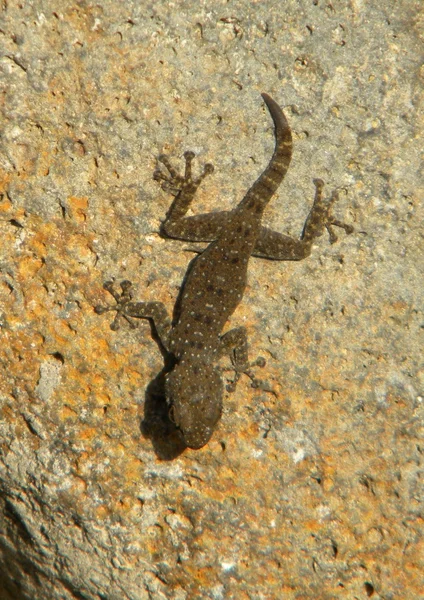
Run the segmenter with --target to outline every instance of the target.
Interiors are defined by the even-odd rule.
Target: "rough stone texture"
[[[423,189],[418,170],[422,145],[422,76],[419,57],[423,15],[420,1],[343,2],[311,1],[123,2],[7,1],[2,2],[1,49],[0,235],[1,261],[0,582],[1,600],[143,599],[417,599],[423,591],[422,395],[422,356],[418,338],[423,307],[422,224]],[[161,299],[171,310],[189,259],[188,244],[161,239],[157,231],[171,201],[152,179],[156,155],[164,150],[178,159],[187,148],[199,152],[195,167],[212,160],[217,170],[200,189],[195,212],[234,206],[265,165],[273,147],[272,124],[259,95],[265,90],[283,105],[294,132],[295,154],[289,174],[267,213],[267,224],[298,236],[312,199],[314,176],[344,190],[335,212],[356,227],[356,233],[332,246],[322,237],[308,260],[295,264],[251,260],[248,291],[230,325],[248,325],[252,358],[262,354],[268,362],[258,375],[267,381],[267,390],[253,390],[245,376],[225,401],[225,412],[213,440],[201,451],[178,451],[169,435],[143,429],[146,392],[163,364],[146,322],[134,330],[109,331],[109,316],[96,316],[92,306],[107,299],[101,283],[110,278],[133,280],[139,299]]]

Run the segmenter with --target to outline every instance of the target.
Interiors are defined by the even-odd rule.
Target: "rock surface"
[[[423,302],[422,230],[423,188],[419,173],[422,132],[422,76],[419,57],[420,1],[406,0],[373,3],[281,2],[146,2],[107,0],[101,3],[34,0],[2,4],[0,187],[0,265],[1,378],[0,387],[0,600],[289,599],[417,599],[423,588],[422,390],[422,344],[418,344]],[[332,246],[322,236],[309,259],[295,264],[251,260],[248,291],[230,324],[248,326],[252,358],[263,355],[267,365],[257,373],[267,384],[255,390],[243,376],[235,393],[226,395],[223,418],[211,442],[202,451],[183,451],[164,427],[152,400],[163,360],[146,323],[112,332],[109,317],[95,315],[92,306],[108,300],[101,284],[108,279],[132,279],[139,299],[161,299],[171,311],[189,260],[188,244],[160,238],[158,231],[171,200],[151,178],[160,151],[179,159],[187,148],[198,153],[195,168],[210,160],[216,167],[199,192],[195,212],[234,207],[265,165],[273,148],[272,124],[259,95],[266,90],[283,106],[294,133],[294,158],[286,180],[267,210],[267,225],[298,236],[313,197],[312,177],[324,178],[328,195],[336,186],[343,191],[335,213],[355,226],[355,233]]]

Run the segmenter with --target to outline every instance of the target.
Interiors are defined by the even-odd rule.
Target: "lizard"
[[[182,240],[210,242],[191,263],[178,297],[175,317],[172,323],[163,303],[155,301],[133,302],[130,281],[121,282],[121,292],[116,292],[112,282],[106,282],[103,287],[113,295],[117,305],[94,307],[98,315],[112,310],[118,312],[110,328],[119,329],[118,319],[122,317],[131,322],[132,317],[152,320],[164,351],[173,359],[165,380],[165,394],[170,418],[182,436],[185,447],[198,450],[209,441],[221,417],[224,389],[219,360],[225,354],[230,354],[237,377],[249,369],[247,333],[245,327],[237,327],[221,335],[225,324],[240,302],[246,287],[248,262],[251,256],[277,260],[301,260],[310,255],[312,244],[327,228],[331,244],[337,241],[333,226],[342,227],[348,235],[354,228],[334,218],[330,209],[339,196],[334,190],[328,202],[323,201],[323,180],[314,178],[315,198],[299,239],[287,236],[265,227],[261,223],[264,210],[285,176],[292,158],[292,136],[288,122],[281,108],[268,94],[263,93],[262,97],[273,120],[275,136],[275,149],[269,164],[233,210],[190,216],[186,215],[201,181],[215,169],[207,163],[197,179],[192,176],[193,151],[185,151],[185,173],[181,176],[166,155],[159,155],[158,160],[160,165],[153,177],[162,183],[162,188],[172,192],[175,198],[161,227],[163,236]]]

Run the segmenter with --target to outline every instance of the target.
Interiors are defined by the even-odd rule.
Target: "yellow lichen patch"
[[[131,511],[133,502],[133,498],[129,496],[122,496],[116,500],[113,504],[114,508],[114,512],[121,513],[128,513]]]
[[[71,344],[75,338],[75,333],[68,325],[63,319],[57,319],[51,324],[55,324],[53,328],[49,330],[50,344],[53,351],[62,353],[66,356],[71,355],[73,349]]]
[[[88,262],[91,263],[93,256],[93,252],[90,246],[90,241],[85,235],[81,234],[70,234],[67,240],[66,250],[70,254],[80,262],[84,264]]]
[[[18,268],[18,272],[21,278],[24,280],[33,278],[43,266],[43,261],[37,257],[31,256],[27,256],[22,258],[19,264]]]
[[[127,383],[128,381],[128,385],[134,388],[138,386],[140,381],[140,371],[129,368],[125,372]]]
[[[61,410],[59,411],[60,419],[61,422],[64,422],[68,420],[74,420],[78,415],[77,411],[73,409],[73,408],[66,404],[62,406]]]
[[[86,221],[87,217],[87,212],[89,204],[87,197],[78,197],[70,196],[68,199],[68,208],[70,216],[77,222],[81,223]]]
[[[97,506],[95,510],[95,514],[97,519],[102,520],[106,519],[110,514],[110,508],[105,506],[106,505],[99,505],[101,506]]]
[[[86,427],[82,429],[81,429],[78,436],[81,441],[90,441],[95,438],[98,437],[98,429],[94,427]]]
[[[94,402],[96,403],[97,407],[102,408],[110,404],[111,400],[109,395],[99,390],[104,383],[104,378],[98,375],[91,375],[90,379],[91,383],[96,389],[96,393],[94,397]]]
[[[86,482],[81,478],[79,477],[74,477],[72,480],[72,485],[69,491],[74,494],[79,496],[80,495],[86,492],[87,486]]]
[[[35,236],[31,238],[29,243],[28,248],[34,253],[37,258],[45,258],[47,254],[48,237],[45,232],[38,232]]]
[[[105,371],[117,373],[122,367],[126,365],[125,357],[113,352],[111,347],[106,351],[101,351],[94,348],[86,348],[88,356],[91,356],[97,368],[102,368],[101,372],[97,372],[98,379],[92,380],[92,384],[96,386],[104,383],[105,375]]]
[[[90,352],[95,352],[97,357],[101,356],[105,354],[106,355],[110,353],[110,343],[106,338],[101,336],[94,341],[93,338],[95,334],[99,330],[99,326],[97,325],[93,325],[90,331],[90,337],[93,341],[91,344],[87,343],[87,350],[92,351]]]
[[[105,411],[103,407],[96,407],[90,409],[90,414],[91,414],[93,418],[95,418],[99,420],[102,419],[105,413]]]
[[[42,335],[36,332],[32,331],[28,329],[23,329],[16,332],[14,336],[11,335],[9,339],[10,343],[10,347],[16,351],[22,354],[26,352],[30,353],[39,352],[44,343],[44,339]]]
[[[189,564],[187,564],[187,573],[190,580],[196,582],[196,587],[198,586],[202,589],[210,589],[214,585],[216,578],[216,571],[210,567],[202,567],[204,568],[193,566],[193,567]],[[244,600],[241,595],[239,597]]]
[[[6,214],[11,210],[13,206],[11,202],[8,198],[7,196],[3,196],[0,201],[0,214]]]
[[[141,472],[141,461],[137,458],[131,455],[127,459],[125,465],[125,477],[126,481],[131,482],[135,482],[139,481]]]
[[[50,169],[52,162],[52,155],[51,148],[45,146],[44,148],[40,148],[38,153],[37,164],[37,170],[36,174],[40,177],[45,177],[49,175]]]
[[[0,193],[4,192],[7,188],[9,184],[12,179],[12,174],[2,169],[0,169]]]
[[[65,413],[68,414],[66,411],[74,411],[77,415],[81,408],[86,404],[88,395],[82,388],[83,383],[82,380],[83,376],[81,374],[79,381],[69,376],[69,369],[67,369],[66,376],[64,378],[64,384],[60,394],[60,404],[63,409],[67,407]],[[68,380],[72,382],[69,391],[66,385]]]
[[[243,430],[238,433],[242,436],[242,437],[248,441],[252,439],[256,439],[258,435],[260,432],[260,428],[258,423],[256,422],[249,422],[251,423],[247,423]]]
[[[35,277],[30,280],[22,280],[21,282],[25,300],[25,308],[33,313],[34,316],[40,316],[48,312],[50,313],[52,298],[49,298],[48,292],[42,281],[41,277]]]
[[[2,343],[3,351],[0,349],[0,357],[5,351],[8,355],[8,376],[17,378],[20,384],[24,382],[31,386],[35,386],[39,376],[39,370],[40,360],[33,360],[44,342],[42,336],[26,329],[18,330],[11,333],[10,329],[5,331]]]

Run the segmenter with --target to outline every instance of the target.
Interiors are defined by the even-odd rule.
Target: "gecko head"
[[[182,360],[166,378],[166,396],[169,409],[169,416],[181,433],[187,448],[198,449],[204,446],[210,439],[220,418],[222,409],[223,385],[219,371],[210,365],[202,363],[193,365]]]

